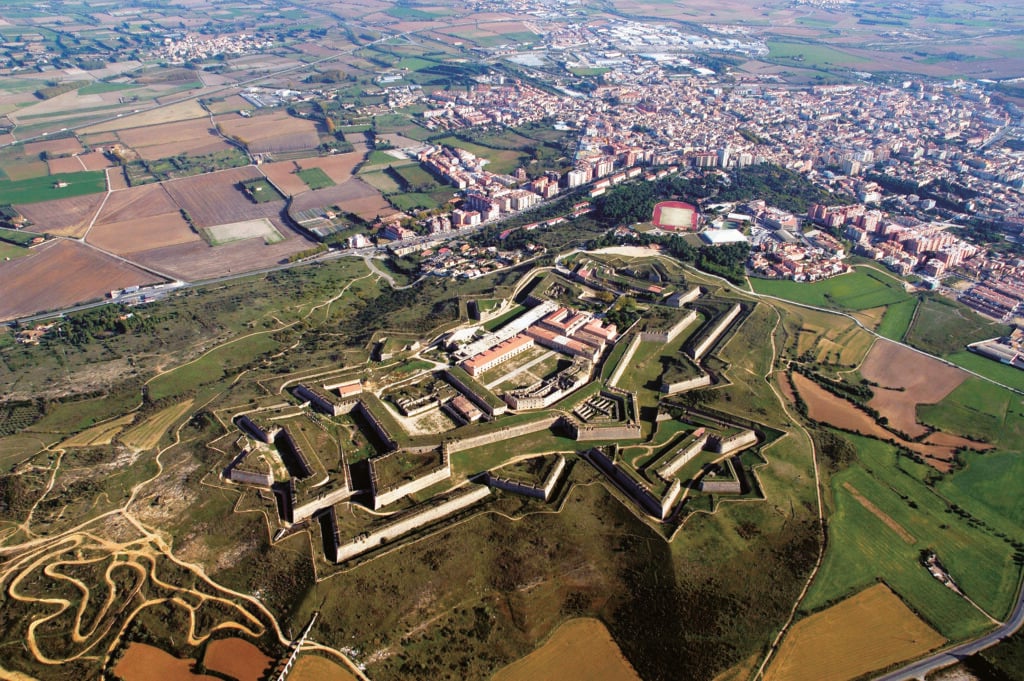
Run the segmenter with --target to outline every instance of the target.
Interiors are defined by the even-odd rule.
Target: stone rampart
[[[490,493],[490,488],[483,486],[475,486],[468,490],[458,494],[436,506],[404,517],[386,526],[369,533],[362,534],[337,547],[336,563],[341,563],[386,544],[405,534],[442,519],[459,511],[487,497]]]
[[[710,448],[714,451],[721,454],[725,454],[757,443],[757,436],[755,432],[751,430],[744,430],[737,434],[726,438],[717,437],[712,439]]]
[[[346,485],[336,489],[325,493],[301,505],[294,506],[292,510],[293,523],[299,523],[311,517],[316,513],[324,508],[349,499],[354,492]]]
[[[499,406],[496,404],[492,405],[484,396],[478,394],[476,390],[453,373],[446,370],[444,374],[447,380],[475,404],[485,413],[493,417],[506,413],[508,409],[507,405],[503,401]]]
[[[618,382],[625,370],[629,365],[634,355],[642,340],[642,334],[637,334],[630,343],[627,349],[621,358],[613,374],[608,382],[608,386],[617,386]]]
[[[742,311],[742,307],[739,303],[735,303],[730,309],[715,325],[705,338],[698,343],[691,351],[691,358],[695,361],[699,361],[707,351],[711,349],[724,332],[728,329],[730,325]]]
[[[566,464],[565,456],[559,455],[552,470],[543,482],[539,485],[496,476],[489,472],[486,474],[487,484],[493,487],[519,494],[548,501],[552,495]]]
[[[268,488],[273,484],[273,477],[268,473],[260,473],[249,471],[238,470],[237,468],[233,468],[228,472],[228,477],[231,481],[243,484],[249,484],[258,486]]]
[[[660,391],[664,394],[669,395],[673,395],[698,388],[708,386],[712,384],[711,376],[702,372],[700,375],[689,379],[669,383],[664,381],[660,387]]]
[[[703,450],[710,437],[706,434],[699,437],[692,443],[680,451],[668,461],[656,470],[656,474],[663,479],[668,479],[675,475],[680,469],[692,460]]]
[[[500,428],[492,432],[448,441],[443,444],[446,455],[482,446],[549,429],[561,418],[557,416],[548,416],[527,423]]]
[[[686,315],[675,324],[667,329],[653,330],[643,331],[640,335],[641,339],[646,342],[670,343],[674,339],[697,318],[697,312],[691,309]]]
[[[450,479],[451,475],[450,459],[447,453],[442,450],[440,464],[423,475],[407,482],[383,486],[379,482],[376,466],[387,457],[398,456],[398,451],[370,460],[370,478],[374,509],[376,510],[393,503],[403,497],[421,490],[442,481]]]

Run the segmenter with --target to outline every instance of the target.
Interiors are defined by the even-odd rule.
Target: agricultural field
[[[298,212],[334,206],[339,206],[342,211],[352,213],[364,220],[371,221],[380,216],[390,215],[396,212],[378,190],[358,178],[350,181],[321,190],[306,192],[296,197],[291,204],[291,210]]]
[[[874,395],[869,402],[870,406],[886,416],[890,425],[914,438],[925,435],[929,430],[917,422],[917,410],[920,405],[939,403],[968,377],[963,371],[923,356],[908,348],[886,341],[878,341],[873,346],[860,368],[861,376],[879,385],[873,387]],[[960,431],[953,430],[947,432],[956,433]]]
[[[0,263],[0,277],[5,283],[5,293],[0,299],[0,320],[8,320],[46,310],[56,310],[79,303],[104,298],[109,291],[130,286],[157,283],[162,281],[156,276],[75,242],[59,240],[34,248],[30,256]]]
[[[603,623],[593,619],[574,619],[562,624],[542,647],[520,660],[500,670],[493,677],[493,681],[531,681],[542,678],[555,678],[566,681],[639,681],[640,677],[625,659]]]
[[[939,296],[928,296],[920,303],[914,320],[905,337],[906,342],[927,352],[941,356],[948,356],[965,350],[968,343],[1009,334],[1009,326],[985,318],[963,305]]]
[[[170,427],[184,415],[192,406],[194,400],[190,399],[179,404],[168,407],[155,414],[142,423],[122,433],[121,440],[128,446],[143,451],[154,448]]]
[[[133,422],[134,416],[130,414],[96,426],[75,435],[61,443],[63,447],[71,448],[109,445],[122,430]]]
[[[109,121],[84,128],[81,132],[86,135],[95,135],[101,133],[141,128],[194,119],[206,118],[208,114],[194,99],[134,114],[124,116],[117,120]]]
[[[962,638],[990,627],[990,621],[974,606],[930,575],[921,563],[921,550],[932,547],[959,587],[984,610],[998,619],[1006,615],[1015,592],[1018,572],[1013,563],[1013,548],[1000,536],[1002,523],[986,510],[976,510],[980,517],[973,520],[955,511],[959,502],[968,500],[958,488],[946,484],[940,497],[923,483],[929,473],[926,466],[897,455],[891,444],[858,436],[843,434],[856,447],[857,460],[831,477],[830,547],[818,576],[800,609],[812,613],[882,579],[930,625],[949,639]],[[973,455],[968,466],[986,460],[984,456]]]
[[[320,656],[310,653],[299,656],[289,676],[293,681],[358,681],[356,677],[349,671],[337,663]]]
[[[316,190],[334,186],[335,182],[320,168],[312,167],[311,168],[300,170],[297,174],[302,181],[312,190]]]
[[[884,584],[877,584],[799,622],[790,630],[765,676],[766,681],[845,681],[889,666],[894,663],[918,657],[942,645],[947,640],[919,618]],[[827,649],[828,656],[821,655]]]
[[[251,643],[241,638],[227,638],[213,641],[208,645],[203,658],[203,666],[207,669],[214,672],[227,675],[239,681],[259,681],[264,678],[268,668],[275,664],[275,660],[265,655],[261,650]]]
[[[908,300],[890,305],[886,307],[880,323],[875,327],[875,331],[880,335],[894,341],[902,341],[906,334],[914,317],[919,301],[915,299]]]
[[[133,641],[113,669],[113,673],[123,681],[145,681],[152,678],[153,674],[159,674],[161,678],[170,681],[216,681],[219,677],[203,674],[197,674],[192,671],[195,664],[194,659],[179,659],[157,647]]]
[[[194,119],[118,131],[118,137],[124,145],[136,151],[143,160],[151,161],[181,155],[204,155],[225,151],[231,148],[210,123],[208,119],[198,118]]]
[[[80,172],[41,177],[17,181],[13,180],[0,181],[0,204],[28,204],[82,196],[104,192],[106,188],[105,174],[100,171],[84,171]]]
[[[269,220],[265,218],[212,226],[201,230],[211,246],[217,246],[231,242],[258,238],[263,240],[267,245],[281,241],[285,239]]]
[[[284,153],[316,149],[320,142],[316,125],[312,121],[291,116],[284,111],[275,111],[265,114],[259,114],[247,119],[233,114],[224,114],[214,117],[218,128],[224,135],[233,139],[246,147],[250,153]]]
[[[909,296],[904,290],[902,281],[870,267],[858,267],[854,272],[837,276],[823,281],[809,283],[780,280],[750,279],[753,289],[758,293],[812,306],[850,311],[862,310],[904,302]]]

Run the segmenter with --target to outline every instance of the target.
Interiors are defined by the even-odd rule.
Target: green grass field
[[[253,199],[256,203],[263,203],[284,200],[284,197],[265,179],[257,179],[244,183],[249,190]]]
[[[220,347],[192,362],[178,367],[153,379],[148,386],[150,397],[155,400],[174,395],[180,395],[220,380],[229,372],[253,360],[259,355],[276,350],[280,345],[268,333],[243,339]]]
[[[316,190],[336,185],[326,173],[323,169],[315,167],[301,170],[297,174],[311,190]]]
[[[901,341],[907,332],[912,321],[918,303],[917,299],[909,298],[908,299],[888,306],[880,324],[875,330],[879,334],[894,341]]]
[[[964,368],[1007,386],[1015,389],[1024,391],[1024,371],[998,362],[965,350],[945,356],[948,360]]]
[[[420,209],[429,210],[439,207],[440,204],[429,194],[425,193],[410,192],[408,193],[395,194],[387,197],[389,202],[397,209],[403,211],[408,211]]]
[[[968,378],[937,405],[918,405],[918,417],[925,423],[947,432],[993,443],[1003,448],[1020,448],[1022,422],[1019,416],[1021,410],[1020,400],[1007,390],[996,387],[981,379]]]
[[[966,345],[976,341],[1009,334],[1009,326],[985,318],[963,305],[948,299],[929,295],[920,304],[915,320],[906,335],[906,340],[909,344],[937,355],[945,356],[965,350]]]
[[[820,68],[825,69],[839,65],[853,65],[870,61],[865,58],[849,54],[825,45],[802,43],[779,40],[769,40],[767,44],[769,48],[769,59],[780,61],[790,64],[797,64],[809,68]]]
[[[27,246],[34,239],[42,235],[37,233],[21,230],[16,230],[0,228],[0,241],[2,241],[21,246]]]
[[[525,154],[511,149],[498,149],[464,141],[452,136],[437,139],[436,144],[441,144],[471,152],[481,158],[488,160],[486,169],[499,174],[508,174],[524,163],[527,158]]]
[[[963,638],[989,627],[988,621],[970,604],[933,578],[919,562],[920,550],[932,547],[964,592],[996,618],[1006,615],[1015,593],[1018,571],[1012,563],[1013,548],[989,530],[977,527],[948,510],[947,504],[921,482],[920,472],[907,470],[924,466],[896,458],[894,448],[885,442],[844,434],[857,448],[858,462],[834,476],[830,482],[836,511],[829,518],[830,543],[822,567],[802,607],[807,611],[815,611],[882,578],[927,621],[947,637]],[[845,487],[847,483],[911,536],[910,542],[865,506]]]
[[[66,173],[17,181],[8,181],[0,182],[0,204],[27,204],[102,192],[106,190],[106,180],[104,171],[86,171],[74,173]],[[54,185],[62,182],[68,185],[59,188]]]
[[[0,261],[12,259],[28,255],[32,252],[27,248],[0,241]]]
[[[862,310],[905,302],[909,297],[897,280],[872,268],[859,268],[853,272],[819,282],[803,283],[781,280],[750,279],[755,292],[818,307],[845,310]]]

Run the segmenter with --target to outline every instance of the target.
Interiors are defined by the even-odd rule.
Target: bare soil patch
[[[92,194],[92,195],[68,198],[25,205],[15,205],[16,209],[33,223],[32,231],[49,233],[61,236],[76,237],[82,236],[103,200],[103,194]]]
[[[112,167],[114,165],[106,155],[100,151],[94,151],[81,154],[77,157],[80,162],[84,166],[86,170],[99,170]]]
[[[162,215],[173,212],[178,212],[178,207],[164,188],[162,184],[149,184],[111,193],[97,219],[96,224],[116,223]]]
[[[313,243],[284,225],[277,219],[271,219],[272,224],[286,238],[278,243],[266,244],[263,240],[253,239],[232,242],[214,247],[209,246],[205,241],[197,241],[140,252],[133,255],[133,260],[141,264],[167,273],[185,281],[199,281],[232,274],[242,273],[282,263],[295,253],[310,248]]]
[[[309,191],[309,187],[296,173],[301,168],[296,161],[283,161],[277,162],[265,163],[259,168],[280,191],[289,196],[294,196]]]
[[[168,181],[162,184],[176,204],[188,212],[197,228],[201,228],[258,218],[279,216],[284,206],[284,201],[273,201],[257,204],[248,199],[239,187],[242,182],[263,177],[253,165],[214,173]]]
[[[144,219],[132,219],[120,222],[112,222],[94,226],[88,236],[88,242],[110,252],[120,255],[125,255],[161,247],[201,240],[201,237],[192,230],[178,211],[155,216],[148,216]]]
[[[80,152],[84,150],[78,139],[74,137],[68,137],[66,138],[34,142],[25,145],[24,150],[26,156],[36,157],[43,153],[47,153],[52,155],[73,154]]]
[[[928,463],[943,472],[949,471],[955,447],[931,445],[903,440],[881,426],[865,413],[849,402],[832,394],[802,375],[794,373],[792,377],[794,388],[807,404],[809,417],[817,421],[845,430],[885,440],[894,440],[903,446],[922,455]]]
[[[63,157],[46,160],[47,166],[50,174],[80,172],[84,170],[83,164],[79,161],[77,157]]]
[[[238,681],[259,681],[265,677],[264,672],[274,663],[273,659],[263,654],[261,650],[251,643],[243,639],[236,638],[214,640],[208,645],[204,657],[204,665],[207,669],[233,677]]]
[[[191,659],[180,659],[158,648],[142,643],[132,642],[113,669],[114,674],[124,681],[151,681],[156,678],[165,681],[219,681],[217,677],[194,674],[191,670],[196,661]]]
[[[111,191],[127,189],[129,186],[123,168],[119,167],[114,167],[106,169],[106,176],[108,188]]]
[[[786,637],[765,676],[766,681],[846,681],[904,660],[915,658],[942,645],[946,640],[916,615],[885,584],[877,584],[825,610],[798,622]]]
[[[74,241],[56,240],[33,249],[32,255],[0,263],[0,278],[5,284],[4,295],[0,297],[0,321],[24,316],[35,312],[65,308],[75,304],[103,298],[110,290],[136,285],[157,283],[161,280],[156,276]]]
[[[194,100],[178,103],[131,115],[127,115],[120,119],[99,124],[85,129],[81,132],[88,134],[113,131],[118,131],[197,118],[204,118],[209,114]]]
[[[870,406],[889,419],[889,424],[913,437],[917,437],[927,433],[928,429],[916,421],[916,409],[918,404],[935,404],[943,399],[966,379],[967,373],[890,341],[878,340],[869,352],[860,370],[862,377],[879,384],[880,388],[874,388],[874,398],[869,402]]]
[[[302,169],[321,168],[335,183],[340,184],[352,178],[356,166],[364,160],[366,154],[356,151],[347,153],[315,158],[301,159],[298,162]]]

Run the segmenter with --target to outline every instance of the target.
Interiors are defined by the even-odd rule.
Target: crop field
[[[263,177],[256,168],[249,166],[205,175],[179,179],[166,182],[164,186],[178,207],[187,211],[196,227],[202,228],[256,218],[273,217],[279,214],[283,202],[252,203],[237,186],[242,182]]]
[[[113,121],[109,121],[86,128],[80,131],[85,134],[93,134],[114,131],[121,131],[133,128],[141,128],[197,118],[205,118],[209,115],[194,99],[136,114],[128,115]]]
[[[104,153],[99,151],[87,152],[76,157],[80,164],[84,166],[85,170],[100,170],[114,166],[112,162]]]
[[[6,242],[0,241],[0,261],[27,256],[31,253],[27,247],[11,244]]]
[[[493,677],[493,681],[531,681],[545,678],[558,679],[562,681],[639,681],[640,677],[625,658],[603,623],[596,619],[582,618],[567,621],[559,627],[545,644],[525,657],[498,671]]]
[[[87,170],[79,160],[75,157],[62,157],[60,158],[48,159],[46,163],[48,172],[52,175],[56,174],[71,173]]]
[[[256,115],[251,118],[243,118],[233,114],[226,114],[215,117],[216,122],[224,134],[235,139],[246,146],[251,153],[282,153],[315,149],[319,144],[319,136],[315,125],[312,121],[291,116],[283,111],[275,111],[266,115]]]
[[[339,205],[342,211],[353,213],[365,220],[372,220],[379,216],[390,215],[395,211],[377,189],[357,178],[347,182],[314,192],[310,191],[295,197],[291,207],[293,211],[303,211]]]
[[[297,174],[302,181],[312,190],[316,190],[334,186],[335,182],[320,168],[312,167],[311,168],[300,170]]]
[[[1016,527],[1011,521],[996,521],[991,509],[980,507],[977,511],[990,526],[950,511],[960,505],[979,505],[955,485],[960,472],[949,477],[952,483],[944,483],[941,497],[924,484],[927,467],[894,455],[896,450],[891,444],[844,434],[857,449],[857,462],[833,476],[831,486],[835,510],[830,519],[830,546],[820,572],[801,608],[811,612],[872,583],[881,577],[928,622],[948,638],[960,638],[990,626],[989,621],[968,602],[931,576],[920,562],[920,550],[932,547],[959,587],[991,615],[1001,619],[1009,610],[1016,588],[1018,570],[1013,565],[1013,548],[998,535],[998,528]],[[902,536],[880,517],[878,510],[906,531]],[[852,487],[874,507],[869,509],[848,488]],[[987,456],[972,456],[970,466],[987,461]]]
[[[1019,401],[1013,398],[1009,391],[997,388],[978,378],[969,377],[938,404],[919,405],[918,412],[922,422],[950,433],[957,433],[964,437],[983,438],[1007,448],[1018,449],[1022,433],[1018,431],[1021,421],[1013,416],[1020,410]]]
[[[394,177],[387,172],[379,171],[359,174],[359,179],[381,192],[388,193],[396,193],[401,191],[401,187]]]
[[[936,469],[944,472],[950,470],[954,452],[962,444],[940,443],[932,443],[903,440],[881,426],[866,413],[847,401],[827,391],[802,375],[794,373],[792,377],[793,386],[807,404],[809,417],[815,420],[849,432],[858,433],[885,440],[893,439],[903,446],[923,456]],[[974,442],[970,445],[976,449],[985,449],[986,445]]]
[[[297,164],[304,169],[310,169],[317,168],[321,170],[336,184],[340,184],[352,178],[355,167],[362,162],[364,154],[357,151],[327,156],[298,159]]]
[[[337,663],[320,656],[310,653],[300,655],[288,677],[294,681],[357,681],[357,677],[345,668]]]
[[[818,282],[806,283],[778,280],[751,279],[751,283],[756,292],[804,304],[820,307],[847,310],[860,310],[898,303],[909,298],[899,281],[872,268],[860,267],[853,272]]]
[[[161,215],[94,226],[87,238],[88,243],[95,245],[107,251],[121,255],[125,255],[158,248],[201,240],[198,234],[193,231],[178,211]]]
[[[184,154],[191,155],[203,155],[227,150],[231,148],[229,144],[219,136],[216,129],[212,127],[208,119],[194,119],[124,130],[118,133],[120,139],[127,146],[133,148],[144,160],[155,160]]]
[[[165,408],[142,423],[124,432],[121,439],[128,446],[140,450],[148,450],[154,448],[170,427],[187,412],[194,400],[190,399],[182,403]]]
[[[915,658],[942,645],[947,640],[919,618],[885,584],[877,584],[825,610],[796,623],[783,642],[765,677],[766,681],[845,681],[902,661]]]
[[[103,192],[106,190],[105,173],[98,171],[83,171],[16,181],[0,181],[0,204],[27,204],[81,196]],[[58,187],[56,183],[66,183],[66,186]]]
[[[255,645],[241,638],[229,638],[214,640],[208,645],[203,658],[204,667],[214,672],[225,674],[239,681],[259,681],[265,677],[265,672],[275,661],[264,654]]]
[[[62,447],[70,448],[109,445],[112,441],[124,428],[132,423],[134,416],[130,414],[114,420],[95,426],[75,435],[61,443]]]
[[[917,405],[938,403],[963,382],[968,375],[962,371],[900,345],[887,341],[877,341],[859,369],[863,377],[878,384],[869,405],[888,419],[891,425],[913,437],[924,435],[928,430],[917,422]]]
[[[999,383],[1015,389],[1024,391],[1024,371],[1014,368],[965,350],[945,356],[948,360],[962,367]]]
[[[110,290],[161,281],[153,275],[75,242],[60,240],[34,248],[31,256],[0,263],[0,277],[5,283],[5,293],[0,298],[0,320],[12,319],[40,311],[61,309],[78,303],[103,298]]]
[[[249,239],[262,238],[266,244],[281,242],[284,238],[267,218],[212,226],[202,230],[205,237],[212,247],[236,241]]]

